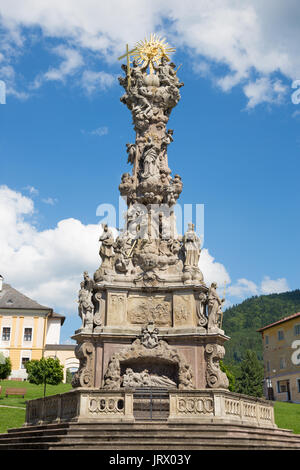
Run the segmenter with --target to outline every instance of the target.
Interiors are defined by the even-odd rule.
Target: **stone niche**
[[[74,375],[73,386],[78,387],[111,387],[115,389],[134,383],[140,387],[140,379],[145,384],[150,381],[152,386],[165,386],[169,388],[180,388],[185,381],[193,388],[228,388],[227,376],[220,370],[219,362],[224,356],[224,344],[229,338],[221,334],[213,335],[183,332],[174,328],[163,333],[156,325],[152,324],[154,331],[148,343],[144,341],[143,331],[148,329],[144,326],[139,328],[139,333],[130,328],[118,332],[110,331],[89,335],[79,334],[73,337],[78,343],[75,353],[80,361],[79,371]],[[187,381],[186,376],[191,376]],[[158,377],[164,377],[163,381]]]
[[[167,360],[157,358],[134,358],[123,361],[120,365],[120,372],[122,387],[139,386],[144,386],[174,388],[178,388],[179,382],[179,368],[178,364]]]

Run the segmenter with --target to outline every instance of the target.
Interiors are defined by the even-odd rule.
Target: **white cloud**
[[[89,94],[91,94],[98,90],[104,90],[112,86],[116,81],[116,77],[112,74],[107,73],[103,71],[97,72],[90,70],[85,70],[82,75],[81,83],[84,90]]]
[[[234,284],[229,286],[228,291],[229,296],[237,298],[240,300],[251,296],[258,295],[266,295],[268,294],[285,292],[289,290],[288,281],[284,278],[280,278],[273,280],[269,277],[265,276],[262,281],[260,285],[258,285],[252,281],[245,279],[240,279]]]
[[[243,279],[238,279],[237,283],[228,287],[228,294],[231,296],[241,298],[245,298],[254,295],[258,295],[259,293],[259,289],[255,283],[246,279],[242,278]]]
[[[219,288],[223,287],[225,282],[227,285],[231,282],[230,277],[224,266],[220,263],[216,262],[214,258],[207,249],[203,249],[200,256],[199,267],[202,272],[204,276],[205,283],[209,286],[212,282],[216,282]]]
[[[31,195],[37,195],[39,194],[39,190],[34,187],[30,185],[27,185],[24,189],[28,191]]]
[[[98,240],[101,229],[99,225],[95,224],[84,225],[78,220],[72,218],[61,220],[55,228],[41,231],[37,230],[33,222],[34,206],[32,199],[12,190],[5,186],[0,186],[0,220],[5,221],[0,228],[0,250],[1,270],[7,282],[31,297],[42,303],[52,307],[74,311],[76,307],[77,292],[82,272],[88,269],[92,274],[101,262],[98,255]]]
[[[248,99],[247,109],[250,109],[262,103],[279,104],[281,103],[287,90],[287,87],[283,85],[280,80],[271,81],[268,77],[263,77],[258,79],[254,82],[250,82],[243,87],[244,92]]]
[[[108,127],[104,126],[103,126],[101,127],[100,127],[94,130],[90,131],[90,134],[93,135],[101,136],[109,134],[108,133]]]
[[[64,82],[68,76],[73,75],[82,67],[84,63],[83,59],[81,55],[76,49],[63,46],[64,45],[60,45],[52,49],[52,52],[56,54],[63,59],[58,68],[50,68],[46,73],[40,74],[36,77],[32,86],[34,88],[39,88],[44,81],[60,81]]]
[[[275,280],[270,279],[268,276],[265,276],[261,284],[261,290],[263,294],[279,293],[288,291],[289,287],[286,279],[284,278],[279,278]]]
[[[46,204],[54,206],[52,205],[54,205],[59,201],[55,198],[49,197],[47,198],[43,198],[42,201],[43,202]]]
[[[292,117],[295,118],[300,115],[300,110],[297,110],[292,113]]]
[[[161,33],[167,37],[170,43],[185,50],[188,54],[187,60],[194,60],[194,69],[203,74],[209,74],[213,81],[225,91],[229,91],[233,86],[241,85],[249,101],[248,109],[263,102],[278,103],[283,98],[284,90],[282,79],[274,79],[274,74],[280,74],[289,80],[300,78],[300,65],[298,47],[300,36],[299,22],[300,16],[298,0],[280,1],[245,0],[241,2],[233,0],[190,0],[183,2],[177,0],[153,1],[141,0],[112,0],[106,3],[93,0],[78,1],[68,0],[54,0],[50,2],[38,2],[34,0],[0,0],[0,10],[2,23],[6,31],[4,45],[6,49],[1,49],[2,54],[25,50],[25,37],[27,32],[39,31],[43,38],[59,40],[63,43],[56,50],[66,54],[60,67],[56,68],[51,67],[46,74],[49,80],[63,80],[83,65],[80,58],[85,51],[111,64],[125,49],[125,44],[133,45],[138,40],[153,31]],[[102,88],[111,84],[110,74],[104,70],[100,72],[87,70],[82,82],[89,94],[95,91],[98,86]],[[210,65],[223,65],[219,69]]]

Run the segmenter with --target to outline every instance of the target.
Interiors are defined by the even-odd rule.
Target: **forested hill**
[[[259,359],[262,359],[262,343],[261,334],[257,332],[258,329],[282,318],[293,314],[300,311],[300,289],[279,294],[256,296],[247,299],[240,304],[232,306],[224,311],[223,322],[223,327],[225,334],[231,337],[231,340],[225,343],[226,355],[225,353],[224,363],[237,363],[241,361],[246,350],[248,349],[255,350]]]

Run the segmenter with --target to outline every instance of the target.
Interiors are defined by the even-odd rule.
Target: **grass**
[[[290,429],[296,434],[300,434],[300,404],[281,402],[275,402],[274,404],[275,422],[279,428]]]
[[[0,434],[2,433],[6,433],[8,429],[13,428],[17,428],[22,427],[25,421],[25,411],[24,409],[8,408],[2,408],[1,406],[0,411]]]
[[[21,427],[25,421],[25,415],[26,401],[37,398],[43,397],[43,385],[38,385],[32,384],[26,381],[22,382],[10,380],[1,380],[0,385],[2,388],[2,392],[0,396],[0,405],[13,406],[21,409],[13,408],[6,408],[2,406],[0,408],[0,433],[6,433],[7,429]],[[56,386],[47,385],[46,392],[46,396],[67,392],[72,388],[70,384],[62,383]],[[24,399],[20,396],[13,396],[5,397],[5,392],[6,388],[26,388],[27,392]]]

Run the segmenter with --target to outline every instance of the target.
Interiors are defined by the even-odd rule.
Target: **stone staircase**
[[[294,434],[288,430],[280,429],[260,428],[249,425],[226,423],[197,424],[193,423],[183,424],[144,421],[135,424],[121,423],[116,424],[83,422],[77,423],[72,422],[24,427],[22,428],[9,430],[7,434],[0,434],[0,450],[117,450],[121,451],[130,450],[294,450],[300,450],[300,435]]]

